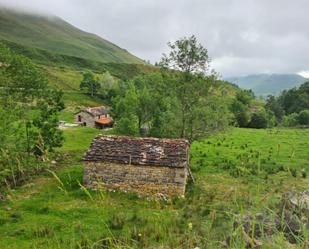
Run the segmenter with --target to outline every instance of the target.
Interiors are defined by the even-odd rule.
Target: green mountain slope
[[[25,46],[21,44],[8,41],[0,38],[0,42],[3,43],[13,51],[18,54],[20,54],[29,58],[39,66],[50,67],[57,67],[61,69],[72,70],[80,72],[81,71],[89,70],[96,73],[102,73],[108,71],[114,76],[120,79],[124,80],[128,80],[140,73],[144,73],[151,72],[158,70],[157,68],[149,64],[139,64],[125,63],[107,62],[103,62],[72,56],[57,54],[45,50],[32,47]]]
[[[0,7],[0,39],[9,41],[24,45],[25,46],[37,48],[49,51],[53,53],[89,59],[101,62],[126,63],[143,64],[144,62],[140,59],[134,56],[127,51],[96,35],[85,32],[77,28],[57,17],[47,17],[31,14],[17,12]]]
[[[252,89],[254,93],[258,96],[266,96],[270,94],[274,95],[278,95],[281,91],[295,87],[300,85],[309,79],[307,79],[299,75],[295,74],[258,74],[254,75],[250,75],[242,77],[232,77],[224,79],[237,85],[242,88]]]

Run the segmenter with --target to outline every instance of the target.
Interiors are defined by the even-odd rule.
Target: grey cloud
[[[162,53],[167,50],[166,43],[171,40],[175,40],[181,37],[195,34],[203,45],[207,47],[212,60],[213,67],[224,76],[241,75],[255,73],[273,72],[278,73],[290,73],[309,70],[309,30],[307,26],[309,22],[309,16],[307,12],[309,5],[308,0],[218,0],[148,0],[144,1],[136,0],[90,0],[86,1],[82,0],[0,0],[0,4],[25,10],[51,14],[59,16],[81,29],[93,32],[115,43],[142,58],[154,62],[159,60]]]

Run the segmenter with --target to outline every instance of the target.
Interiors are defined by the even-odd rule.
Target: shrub
[[[235,114],[235,116],[237,123],[239,127],[246,127],[248,125],[250,118],[250,116],[248,112],[242,112]]]
[[[248,124],[250,120],[249,109],[247,105],[236,99],[235,99],[232,104],[230,108],[231,112],[234,114],[236,125],[240,127],[246,127]]]
[[[267,128],[268,122],[266,112],[264,110],[253,114],[251,118],[251,120],[248,126],[251,128]]]
[[[273,127],[277,124],[276,117],[273,111],[269,110],[266,110],[267,123],[267,127]]]
[[[115,126],[115,128],[119,134],[123,134],[127,135],[134,136],[138,134],[138,129],[136,121],[134,117],[132,116],[130,117],[124,117],[118,120],[118,121]]]
[[[300,112],[297,119],[298,119],[298,123],[301,125],[309,125],[309,109],[305,110],[304,110]]]
[[[293,127],[298,125],[298,115],[297,113],[293,113],[289,115],[283,117],[281,124],[282,126],[287,127]]]

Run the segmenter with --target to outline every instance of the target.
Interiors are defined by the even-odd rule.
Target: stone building
[[[74,114],[75,123],[76,122],[80,123],[83,125],[89,127],[101,129],[112,127],[113,123],[113,121],[110,117],[109,112],[107,108],[103,106],[99,106],[99,107],[88,108],[81,110],[78,112]]]
[[[188,157],[189,144],[187,140],[179,139],[138,138],[132,138],[124,136],[98,135],[93,141],[90,147],[83,157],[84,165],[84,184],[91,189],[105,189],[114,190],[135,192],[141,195],[150,195],[161,194],[165,196],[184,196],[186,184],[189,170]]]

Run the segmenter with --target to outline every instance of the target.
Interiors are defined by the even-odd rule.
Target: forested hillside
[[[101,73],[108,71],[113,75],[118,78],[123,80],[127,80],[132,78],[140,73],[145,72],[149,72],[157,70],[155,67],[147,64],[118,63],[114,62],[104,62],[96,61],[92,59],[86,59],[79,57],[53,53],[42,49],[26,46],[22,44],[18,43],[11,42],[6,40],[1,40],[5,45],[18,54],[21,54],[29,58],[37,64],[45,67],[52,68],[63,71],[69,70],[78,72],[83,71],[89,70],[94,72]]]
[[[283,126],[289,127],[302,126],[309,126],[309,81],[304,83],[300,87],[287,90],[283,91],[278,97],[273,96],[269,96],[266,101],[266,107],[269,111],[273,112],[276,118],[277,123]]]
[[[51,87],[64,91],[64,99],[67,108],[73,109],[82,106],[91,106],[102,105],[102,100],[96,97],[90,97],[84,92],[80,90],[79,86],[83,73],[87,71],[95,73],[96,75],[109,74],[117,80],[126,81],[141,73],[145,73],[157,71],[159,69],[145,63],[125,50],[95,35],[80,30],[59,18],[52,16],[43,16],[35,14],[23,13],[0,7],[0,41],[17,54],[23,55],[31,59],[48,80]]]
[[[269,95],[279,95],[281,91],[296,87],[305,82],[307,79],[299,75],[295,74],[258,74],[256,75],[250,75],[242,77],[234,77],[226,78],[226,80],[237,85],[242,88],[247,89],[251,89],[257,96],[261,96],[266,97]]]

